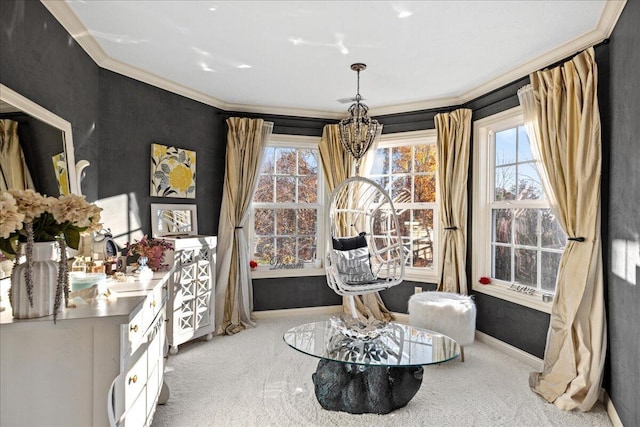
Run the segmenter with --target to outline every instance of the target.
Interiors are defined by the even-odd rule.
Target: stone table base
[[[315,393],[318,401],[325,410],[342,411],[355,414],[369,413],[386,414],[407,404],[417,392],[421,385],[423,374],[423,366],[400,367],[368,366],[338,362],[321,359],[312,377],[315,387]]]

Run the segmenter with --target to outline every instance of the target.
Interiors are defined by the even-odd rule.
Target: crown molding
[[[202,93],[133,66],[109,57],[85,27],[65,1],[53,0],[41,0],[41,2],[94,61],[100,67],[205,104],[227,111],[328,119],[342,119],[346,113],[317,110],[230,103]],[[377,107],[369,110],[371,116],[387,115],[461,105],[526,76],[531,73],[579,52],[608,38],[611,34],[628,0],[607,0],[605,4],[596,28],[567,42],[555,49],[528,61],[495,78],[488,81],[456,97],[450,97]]]

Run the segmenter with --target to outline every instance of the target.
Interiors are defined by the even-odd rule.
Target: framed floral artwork
[[[67,195],[70,193],[69,182],[69,178],[68,174],[67,165],[66,154],[63,152],[52,156],[53,167],[58,184],[59,190],[60,195]]]
[[[151,172],[150,193],[151,197],[195,198],[196,170],[196,155],[195,151],[166,146],[155,143],[151,145]]]

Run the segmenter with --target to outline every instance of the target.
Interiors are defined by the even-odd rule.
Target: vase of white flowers
[[[59,198],[47,197],[32,190],[10,190],[0,194],[0,250],[15,259],[15,265],[11,278],[11,303],[14,317],[19,318],[41,317],[53,314],[55,320],[60,310],[63,298],[66,306],[68,301],[69,285],[67,262],[67,247],[78,249],[81,232],[98,230],[103,226],[99,223],[101,209],[85,201],[84,196],[64,195]]]

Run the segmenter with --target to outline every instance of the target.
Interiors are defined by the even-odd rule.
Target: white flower
[[[51,212],[56,222],[63,224],[67,222],[78,227],[97,227],[100,219],[100,212],[102,209],[85,201],[85,197],[72,194],[61,196],[51,207]]]
[[[9,238],[10,234],[23,228],[23,223],[25,216],[23,213],[18,212],[17,202],[11,193],[7,192],[0,192],[0,237],[4,239]]]
[[[15,198],[17,206],[18,212],[24,214],[24,222],[31,222],[36,218],[40,217],[41,214],[49,210],[50,204],[56,199],[45,197],[31,189],[25,190],[9,190],[9,193]]]

